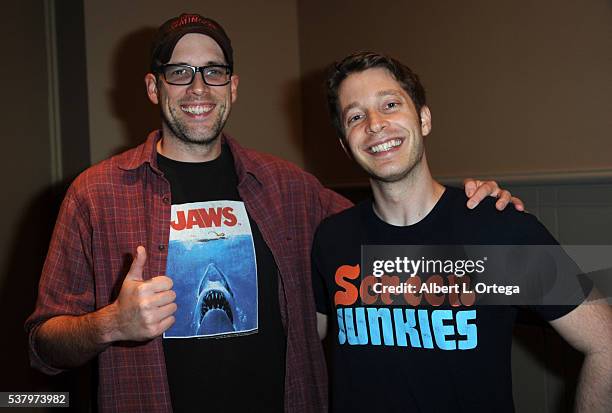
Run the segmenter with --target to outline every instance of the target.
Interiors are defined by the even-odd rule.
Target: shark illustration
[[[199,335],[207,335],[227,333],[235,331],[236,329],[234,322],[237,316],[233,291],[228,282],[227,278],[219,268],[214,263],[210,263],[205,269],[198,290],[198,297],[194,311],[194,323],[195,333]]]

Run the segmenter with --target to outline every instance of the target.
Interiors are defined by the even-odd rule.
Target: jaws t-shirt
[[[175,324],[164,333],[163,344],[173,409],[177,411],[210,411],[214,412],[283,411],[286,337],[281,319],[278,296],[278,274],[274,259],[255,222],[251,219],[237,191],[237,178],[231,153],[224,144],[220,157],[212,161],[201,163],[178,162],[158,155],[159,167],[171,186],[172,206],[166,275],[173,279],[177,308]]]

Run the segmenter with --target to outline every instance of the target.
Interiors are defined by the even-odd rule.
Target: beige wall
[[[195,12],[217,19],[228,32],[234,47],[236,73],[240,75],[239,97],[230,119],[227,130],[247,146],[278,155],[302,165],[302,134],[300,104],[297,6],[295,1],[276,0],[270,1],[256,1],[206,2],[191,0],[170,1],[152,0],[111,0],[105,1],[85,0],[85,19],[92,161],[96,162],[124,148],[141,142],[149,131],[159,127],[160,122],[157,110],[146,98],[143,81],[149,62],[151,31],[169,18],[184,12]]]
[[[321,89],[322,70],[330,62],[358,49],[371,49],[388,53],[408,64],[419,74],[426,88],[433,115],[433,133],[427,140],[428,158],[435,174],[444,176],[525,174],[547,172],[586,171],[596,169],[612,170],[612,23],[612,3],[608,0],[543,0],[519,2],[507,0],[430,1],[408,1],[381,3],[363,0],[299,0],[301,68],[304,80],[304,135],[307,166],[328,183],[344,183],[358,181],[360,176],[340,152],[326,117]]]

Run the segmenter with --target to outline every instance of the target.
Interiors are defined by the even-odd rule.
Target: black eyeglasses
[[[198,67],[184,64],[167,64],[159,67],[159,72],[162,73],[166,82],[172,85],[188,85],[192,83],[197,72],[200,72],[203,80],[206,85],[213,86],[222,86],[227,85],[230,81],[232,73],[231,67],[226,65],[216,65],[202,66]]]

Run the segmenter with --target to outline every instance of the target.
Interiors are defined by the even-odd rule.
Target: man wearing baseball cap
[[[149,100],[161,107],[162,129],[152,132],[143,144],[89,168],[72,183],[63,202],[43,270],[36,309],[25,324],[29,334],[32,365],[51,375],[98,358],[98,404],[100,411],[264,411],[319,412],[327,410],[327,385],[324,362],[318,339],[310,277],[310,249],[314,231],[321,220],[350,206],[350,201],[323,187],[315,178],[286,161],[242,147],[222,131],[237,96],[239,77],[235,74],[231,41],[216,21],[196,14],[183,14],[162,24],[153,41],[150,72],[144,77]],[[491,182],[476,190],[473,182],[469,183],[476,202],[489,194],[501,196],[498,207],[504,207],[511,197]]]

